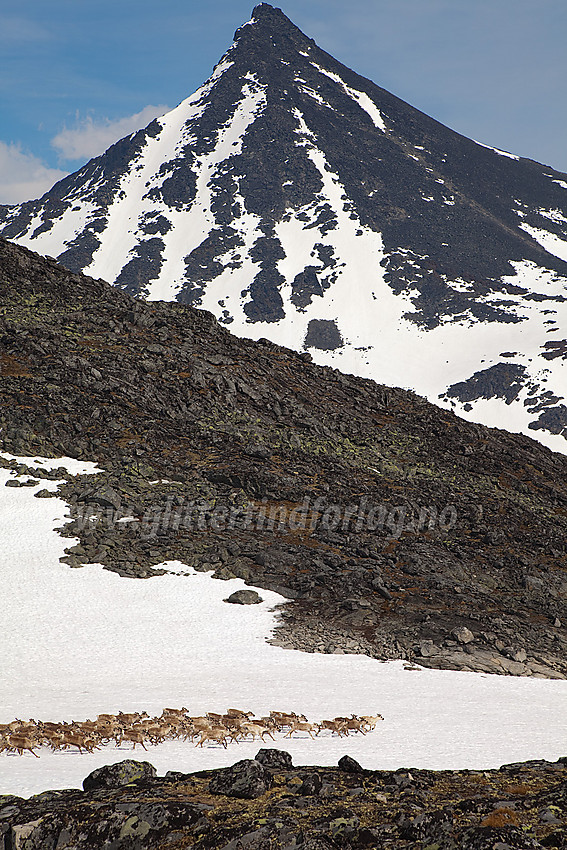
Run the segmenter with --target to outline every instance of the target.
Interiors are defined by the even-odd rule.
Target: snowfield
[[[27,796],[47,789],[81,787],[82,779],[96,767],[131,757],[152,761],[160,774],[170,770],[192,771],[226,765],[255,754],[261,746],[275,746],[290,751],[296,764],[334,764],[346,752],[369,768],[490,768],[530,758],[556,759],[567,753],[567,682],[410,668],[403,662],[380,662],[361,655],[320,655],[282,649],[266,643],[277,622],[277,608],[286,601],[276,593],[260,590],[262,605],[228,605],[224,599],[245,584],[240,580],[221,581],[177,563],[165,564],[171,573],[145,580],[126,579],[95,564],[73,569],[58,560],[75,541],[56,534],[65,519],[67,506],[60,498],[35,499],[38,489],[57,489],[57,482],[42,480],[34,487],[5,488],[13,473],[0,467],[0,591],[4,601],[2,663],[0,673],[0,723],[16,718],[57,721],[90,719],[103,712],[142,711],[158,715],[164,707],[187,707],[192,715],[238,707],[262,715],[272,709],[301,712],[312,720],[352,714],[383,714],[384,720],[373,733],[341,739],[326,734],[312,740],[304,733],[264,744],[255,742],[197,748],[189,742],[174,740],[144,750],[111,745],[92,754],[39,750],[39,756],[0,753],[0,793]],[[49,461],[21,458],[27,465],[53,469],[63,465],[72,473],[97,473],[97,467],[63,458]]]

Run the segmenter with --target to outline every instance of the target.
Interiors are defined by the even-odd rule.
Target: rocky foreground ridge
[[[0,838],[4,847],[16,850],[93,850],[113,848],[147,850],[218,850],[334,850],[338,848],[427,848],[431,850],[504,850],[567,846],[567,758],[554,763],[539,761],[506,765],[495,771],[437,771],[402,768],[396,771],[366,770],[348,756],[341,757],[337,767],[294,767],[288,752],[262,748],[254,759],[243,760],[227,768],[190,774],[171,771],[161,778],[150,763],[129,760],[95,770],[83,781],[83,790],[46,791],[27,800],[12,796],[0,797]]]
[[[104,471],[95,477],[33,471],[35,475],[68,479],[58,492],[69,502],[72,516],[63,533],[81,540],[66,552],[70,568],[97,562],[129,579],[147,579],[159,573],[163,562],[175,559],[221,578],[241,577],[257,589],[269,588],[287,597],[275,642],[309,651],[363,652],[378,658],[405,658],[433,667],[564,678],[567,674],[567,572],[566,567],[567,459],[524,437],[468,423],[412,394],[311,364],[310,358],[263,340],[254,342],[234,337],[208,313],[178,304],[140,302],[103,282],[69,272],[57,263],[0,240],[0,449],[18,456],[68,456],[97,461]],[[8,486],[26,486],[32,468],[3,458],[14,473]]]

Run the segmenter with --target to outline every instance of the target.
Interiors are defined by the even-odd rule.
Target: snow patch
[[[522,222],[519,226],[541,245],[547,252],[567,262],[567,241],[548,231],[528,225],[526,222]]]
[[[476,141],[478,140],[470,139],[476,144],[481,146],[492,151],[501,156],[507,157],[516,160],[520,160],[519,156],[510,153],[496,148],[492,146]]]
[[[555,183],[563,188],[567,189],[567,182],[562,180],[557,179],[552,175],[547,174],[544,176],[548,177]]]
[[[310,63],[323,74],[339,84],[351,99],[355,101],[369,116],[375,127],[386,133],[387,128],[379,109],[367,94],[350,87],[344,82],[340,76],[323,68],[315,62]]]
[[[45,458],[36,455],[31,457],[17,456],[0,450],[0,457],[6,460],[24,464],[34,469],[49,471],[63,467],[72,475],[76,475],[95,474],[103,471],[95,462],[81,461],[69,457],[51,458]]]
[[[24,234],[17,237],[13,241],[22,246],[42,254],[56,257],[63,253],[72,241],[83,232],[86,227],[98,212],[98,206],[91,201],[78,199],[76,202],[69,198],[68,205],[60,216],[52,220],[51,228],[34,236],[34,231],[44,224],[45,208],[41,208],[34,216],[30,222]]]
[[[555,222],[560,223],[567,223],[567,219],[561,210],[557,209],[553,209],[547,210],[541,208],[536,210],[538,214]]]
[[[220,61],[207,81],[205,85],[208,87],[210,87],[211,82],[218,80],[223,73],[235,64],[229,59],[225,57],[224,59]]]
[[[321,105],[325,106],[325,107],[334,111],[332,106],[317,92],[315,90],[304,84],[298,84],[298,88],[304,93],[315,100]]]

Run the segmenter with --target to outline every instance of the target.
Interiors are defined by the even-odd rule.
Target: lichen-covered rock
[[[272,785],[272,775],[259,761],[246,759],[238,762],[234,765],[217,773],[209,783],[209,792],[219,794],[245,799],[251,799],[262,796]]]
[[[545,846],[560,847],[565,845],[545,842],[543,844],[527,835],[521,830],[516,827],[496,828],[481,828],[470,828],[462,834],[460,847],[467,850],[529,850]]]
[[[231,767],[189,774],[170,772],[168,777],[149,775],[146,781],[124,785],[45,792],[26,799],[0,795],[0,847],[9,850],[176,850],[196,848],[207,850],[360,850],[387,847],[391,850],[406,850],[415,847],[442,850],[530,850],[539,847],[566,847],[567,815],[565,808],[567,758],[555,762],[539,761],[511,764],[492,771],[368,770],[355,774],[333,767],[267,767],[256,760],[241,761]],[[287,762],[285,751],[263,750],[280,755],[274,761]]]
[[[248,832],[235,838],[225,845],[218,850],[267,850],[271,845],[269,838],[269,830],[265,828],[261,828],[250,832]]]
[[[293,768],[293,764],[291,755],[288,752],[276,749],[268,748],[263,748],[258,751],[254,759],[267,768],[288,770]]]
[[[468,644],[474,640],[474,635],[472,631],[465,626],[460,626],[453,629],[451,633],[454,638],[461,644]]]
[[[298,789],[298,795],[303,796],[314,796],[318,795],[322,787],[322,780],[320,774],[314,771],[313,773],[305,774],[301,785]]]
[[[259,594],[255,591],[246,589],[242,589],[231,594],[225,601],[234,604],[250,605],[251,604],[258,604],[263,601]]]
[[[87,776],[83,782],[83,789],[86,791],[98,788],[115,788],[137,782],[143,781],[156,776],[157,774],[155,767],[148,762],[142,762],[128,759],[112,765],[106,765],[96,769]]]

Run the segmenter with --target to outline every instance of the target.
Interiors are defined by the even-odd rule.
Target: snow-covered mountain
[[[477,143],[450,130],[339,63],[293,25],[280,10],[261,3],[204,85],[174,110],[118,143],[52,188],[39,200],[0,209],[0,233],[18,243],[57,258],[71,269],[107,279],[131,293],[150,299],[178,300],[210,310],[236,334],[308,350],[316,362],[414,390],[472,420],[530,434],[558,451],[567,451],[567,337],[567,176],[548,167]]]

